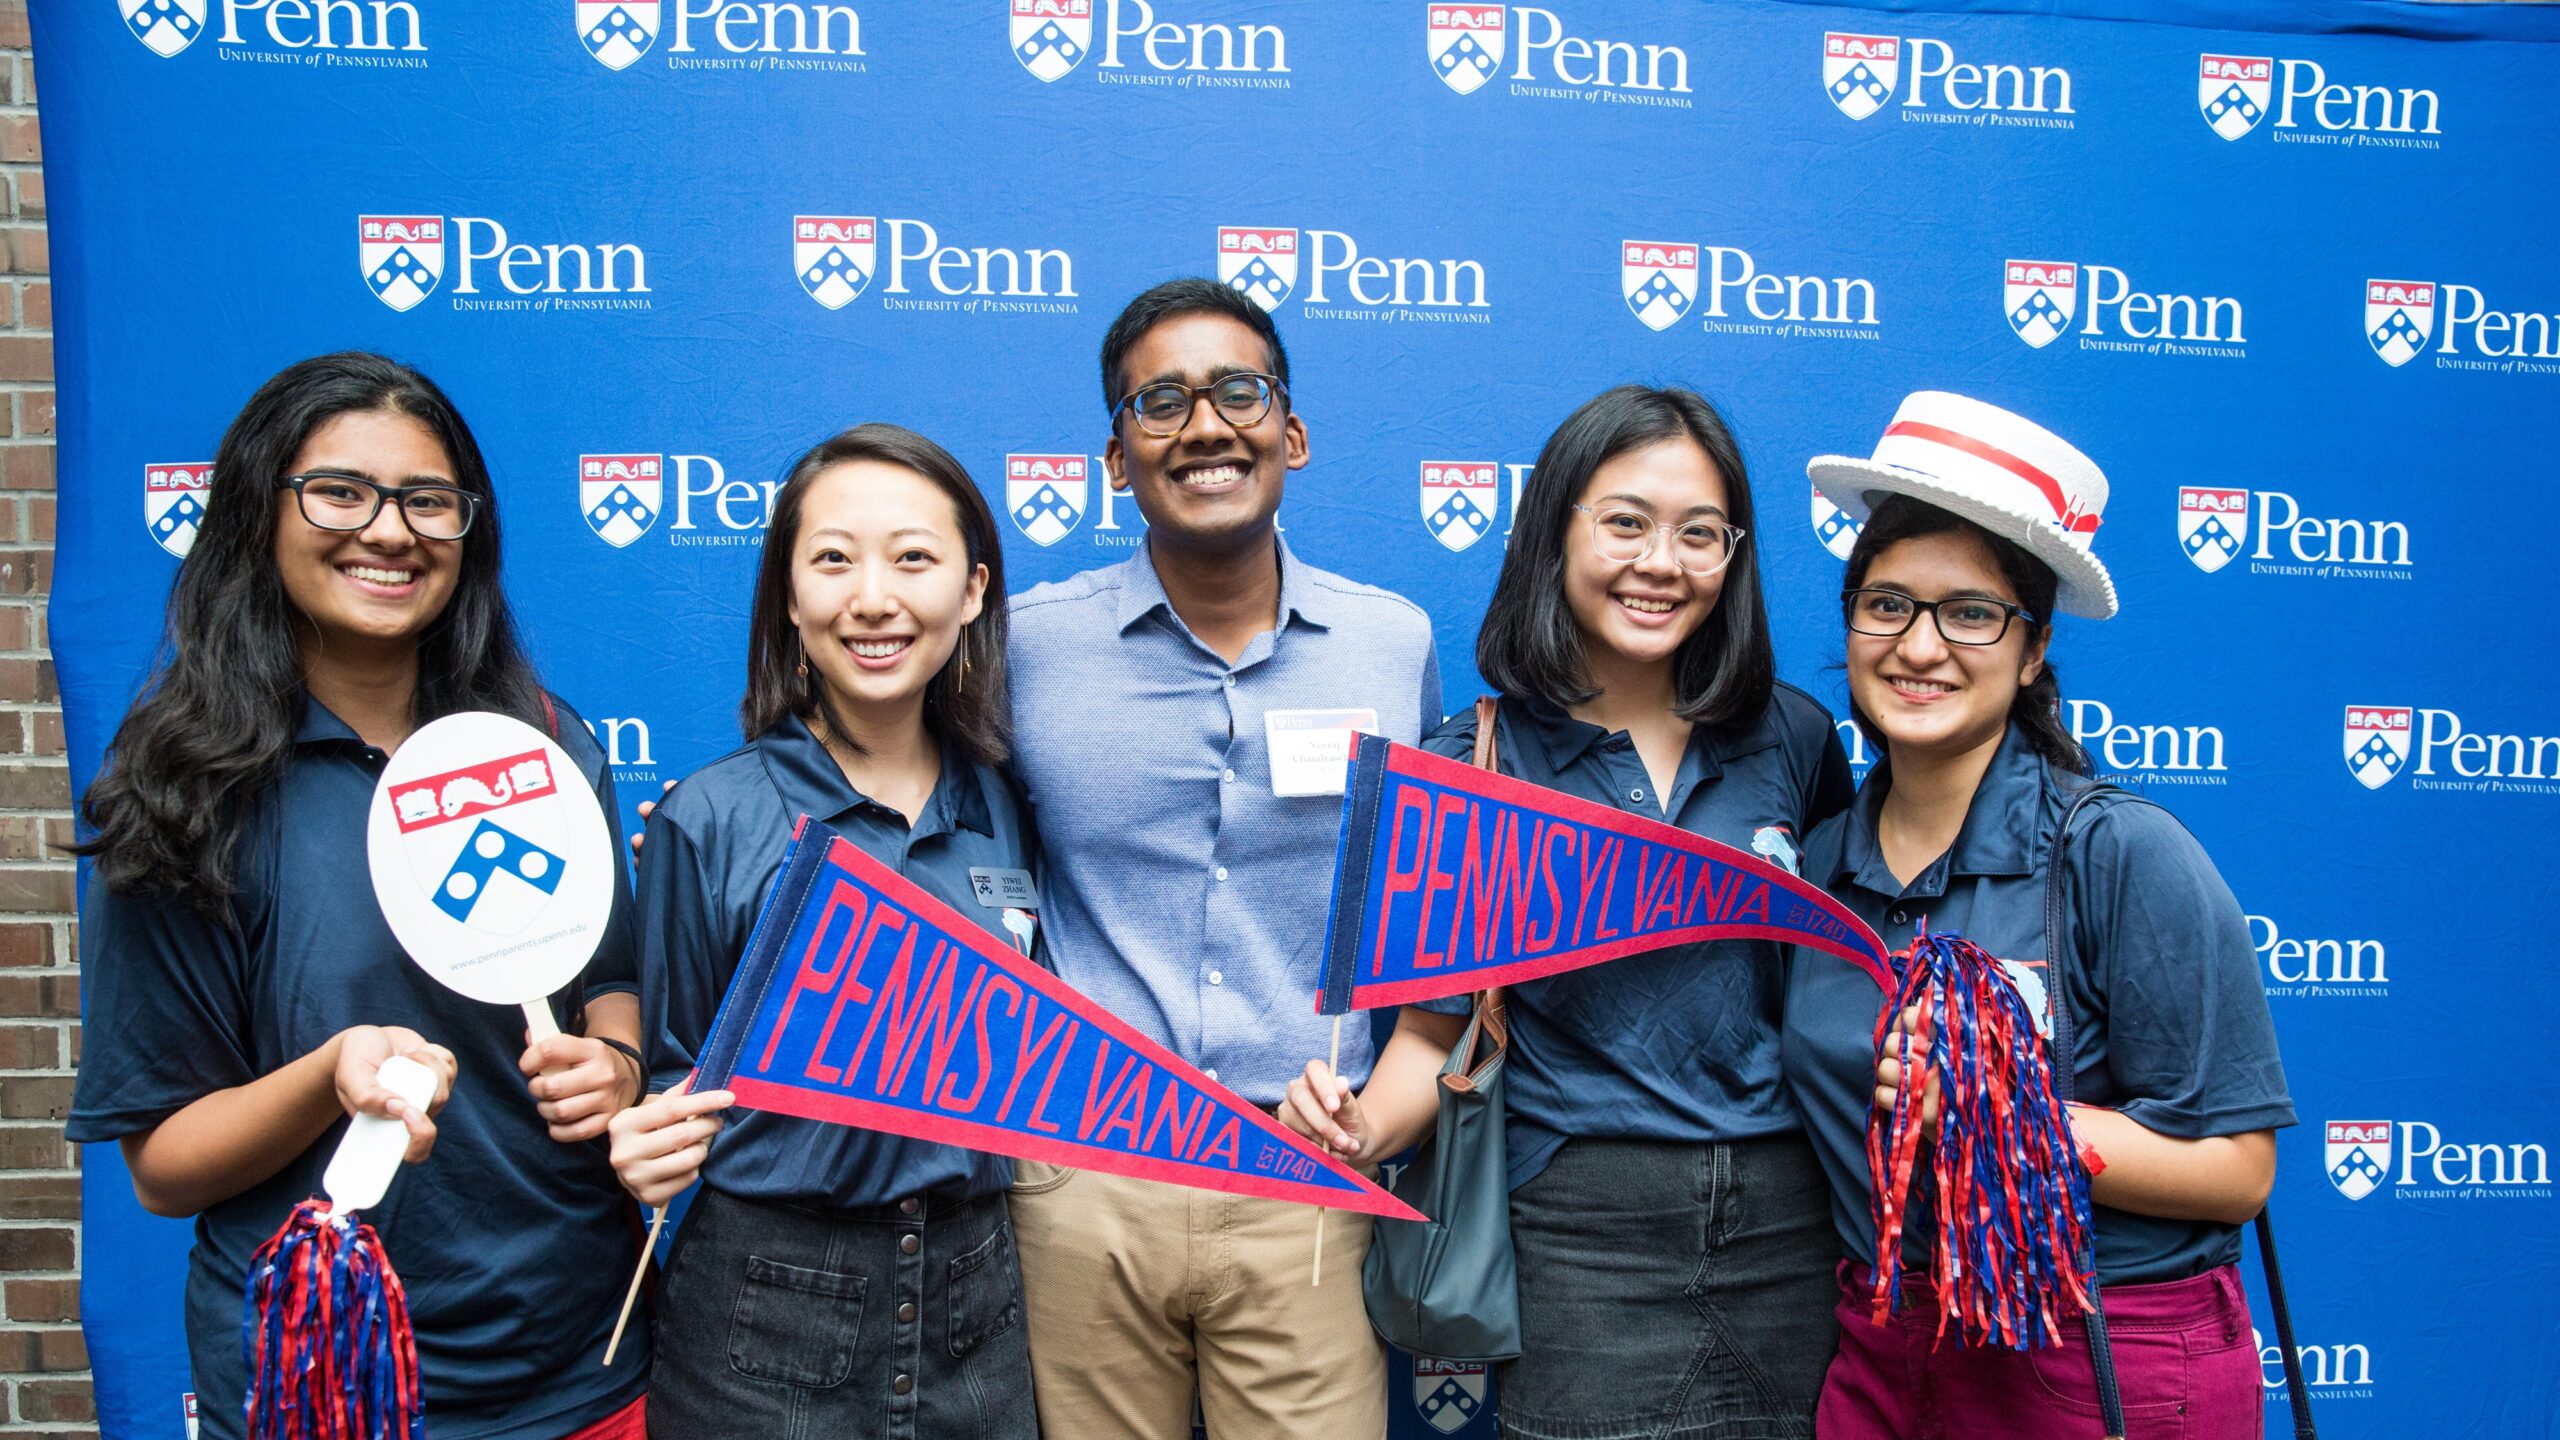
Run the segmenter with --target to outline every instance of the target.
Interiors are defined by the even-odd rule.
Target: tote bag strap
[[[2070,1011],[2063,966],[2070,951],[2063,943],[2065,856],[2071,822],[2084,804],[2114,786],[2091,784],[2074,793],[2057,828],[2049,859],[2046,896],[2047,984],[2053,997],[2056,1094],[2067,1104],[2072,1100],[2075,1086]],[[2316,1440],[2316,1430],[2294,1340],[2269,1211],[2264,1207],[2254,1221],[2267,1282],[2269,1305],[2278,1334],[2296,1440]],[[2100,1297],[2094,1289],[2086,1327],[2099,1393],[2102,1421],[2111,1440],[2124,1435],[2121,1401]]]
[[[2073,1101],[2076,1087],[2072,1020],[2064,965],[2070,948],[2063,943],[2065,855],[2072,821],[2084,804],[2112,786],[2091,785],[2077,791],[2067,803],[2049,849],[2046,891],[2046,985],[2052,1010],[2052,1045],[2055,1092],[2066,1107]],[[2101,1295],[2096,1282],[2093,1262],[2089,1312],[2085,1318],[2085,1330],[2094,1373],[2103,1428],[2108,1440],[2124,1440],[2126,1427]]]
[[[1499,767],[1498,738],[1499,701],[1497,696],[1483,695],[1474,702],[1477,725],[1471,762],[1476,768],[1497,772]],[[1508,1039],[1504,988],[1496,987],[1478,993],[1474,998],[1474,1018],[1491,1053],[1498,1054],[1507,1049]],[[1473,1040],[1470,1036],[1469,1070],[1474,1068]]]

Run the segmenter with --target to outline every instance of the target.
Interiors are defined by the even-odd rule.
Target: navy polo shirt
[[[791,716],[769,733],[686,778],[652,814],[640,860],[640,967],[654,1092],[669,1088],[691,1070],[746,946],[800,815],[831,826],[874,859],[978,922],[1007,946],[1016,943],[1001,927],[1002,908],[980,904],[971,886],[972,867],[1034,871],[1035,844],[1007,782],[993,770],[964,762],[946,745],[941,776],[912,828],[902,813],[860,795],[802,720]],[[738,1107],[710,1146],[703,1182],[735,1197],[824,1208],[870,1209],[923,1193],[971,1199],[1010,1185],[1010,1161],[983,1152]]]
[[[81,923],[87,1020],[68,1139],[96,1143],[148,1131],[192,1101],[276,1071],[354,1024],[403,1025],[455,1052],[458,1073],[429,1159],[399,1171],[382,1203],[366,1211],[407,1291],[423,1373],[428,1433],[437,1440],[555,1440],[627,1404],[644,1388],[647,1336],[631,1334],[611,1370],[601,1358],[638,1246],[636,1215],[607,1162],[606,1142],[552,1142],[516,1065],[525,1041],[518,1008],[476,1002],[446,988],[410,960],[379,914],[366,869],[368,807],[386,758],[318,702],[308,700],[281,782],[251,810],[234,874],[236,927],[208,921],[190,905],[121,896],[95,880],[86,886]],[[248,1258],[320,1184],[345,1127],[343,1119],[275,1175],[197,1215],[187,1288],[187,1333],[204,1437],[239,1437],[245,1384],[241,1329]],[[617,843],[614,914],[580,984],[553,998],[564,1023],[573,997],[634,989],[628,888]],[[558,704],[557,739],[612,816],[616,811],[603,754],[566,704]]]
[[[2199,844],[2166,810],[2126,792],[2107,792],[2081,808],[2067,847],[2064,954],[2078,1102],[2118,1110],[2155,1132],[2186,1139],[2247,1133],[2296,1123],[2248,928],[2238,903]],[[1959,933],[2006,961],[2033,1005],[2052,1006],[2046,983],[2046,879],[2054,832],[2070,792],[2014,727],[1996,752],[1952,848],[1904,887],[1884,864],[1876,821],[1890,782],[1885,764],[1874,767],[1851,809],[1816,831],[1807,848],[1807,871],[1897,949],[1907,947],[1918,925]],[[1784,1039],[1786,1078],[1832,1185],[1834,1218],[1847,1253],[1872,1265],[1874,1236],[1866,1138],[1873,1085],[1873,1030],[1886,999],[1867,974],[1828,955],[1790,946]],[[2183,1279],[2238,1259],[2238,1226],[2157,1218],[2096,1206],[2099,1276],[2107,1284]],[[1925,1255],[1926,1236],[1913,1236],[1913,1255]]]
[[[1778,1043],[1782,971],[1775,941],[1739,940],[1671,947],[1513,986],[1507,991],[1512,1040],[1506,1078],[1510,1184],[1515,1188],[1537,1175],[1569,1137],[1599,1137],[1701,1142],[1742,1140],[1793,1132],[1800,1126],[1781,1089]],[[1694,729],[1665,807],[1630,737],[1581,721],[1546,700],[1505,699],[1499,709],[1497,758],[1505,774],[1751,851],[1795,871],[1801,836],[1851,798],[1850,773],[1829,713],[1803,692],[1781,682],[1758,719],[1724,736]],[[1472,754],[1477,726],[1471,705],[1430,737],[1424,748],[1463,760]],[[1424,1008],[1463,1012],[1466,1001],[1453,997]]]

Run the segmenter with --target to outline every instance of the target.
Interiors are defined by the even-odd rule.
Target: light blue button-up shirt
[[[1429,616],[1405,598],[1304,565],[1282,545],[1279,627],[1254,638],[1233,666],[1193,635],[1173,611],[1148,553],[1024,593],[1010,603],[1010,664],[1016,722],[1012,771],[1032,808],[1047,864],[1042,901],[1050,956],[1066,981],[1252,1102],[1274,1105],[1309,1059],[1326,1056],[1331,1023],[1314,1012],[1342,804],[1339,796],[1275,797],[1263,717],[1272,710],[1374,708],[1382,735],[1412,745],[1440,719],[1440,682]],[[1343,1027],[1340,1071],[1364,1084],[1373,1058],[1369,1027],[1356,1016]]]

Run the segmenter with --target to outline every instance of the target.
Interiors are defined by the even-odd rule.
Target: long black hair
[[[2032,620],[2018,619],[2026,627],[2027,647],[2047,646],[2035,678],[2020,687],[2010,707],[2009,724],[2020,731],[2040,756],[2056,767],[2083,775],[2090,773],[2089,759],[2060,716],[2061,694],[2049,644],[2059,584],[2057,573],[2022,547],[1954,513],[1907,495],[1892,495],[1877,505],[1864,525],[1847,561],[1843,590],[1859,589],[1876,557],[1900,542],[1945,534],[1967,535],[1982,545]],[[1850,710],[1853,721],[1869,741],[1882,748],[1884,740],[1871,718],[1856,706],[1853,693]]]
[[[75,849],[96,859],[96,878],[121,893],[181,900],[220,920],[227,916],[242,831],[253,807],[281,779],[301,717],[305,679],[295,630],[306,623],[287,598],[274,558],[280,480],[315,430],[337,415],[378,410],[409,416],[433,433],[447,452],[454,484],[477,498],[477,514],[461,547],[455,592],[419,639],[414,715],[420,723],[462,710],[493,710],[542,725],[542,696],[500,587],[500,524],[489,472],[471,431],[448,397],[421,372],[379,355],[344,351],[300,361],[264,383],[234,419],[218,445],[200,529],[171,590],[160,659],[144,695],[123,719],[83,806],[93,837]]]
[[[1010,710],[1006,671],[1006,595],[1001,542],[990,507],[963,465],[938,443],[903,427],[876,422],[853,427],[813,447],[795,461],[776,497],[763,546],[751,612],[747,687],[739,711],[746,738],[759,738],[791,716],[822,723],[837,742],[860,748],[806,666],[800,638],[791,620],[792,569],[807,493],[821,473],[838,464],[869,459],[919,473],[952,499],[970,563],[986,566],[987,578],[978,619],[964,625],[953,654],[927,683],[923,718],[931,733],[974,763],[997,766],[1009,753]]]
[[[1587,702],[1598,693],[1585,664],[1584,641],[1565,597],[1565,549],[1577,513],[1573,509],[1594,473],[1610,460],[1655,442],[1684,437],[1699,445],[1724,480],[1730,523],[1748,533],[1755,525],[1747,467],[1723,417],[1703,397],[1684,389],[1624,385],[1601,393],[1575,411],[1547,440],[1516,508],[1513,534],[1477,639],[1477,670],[1507,696],[1537,696],[1561,707]],[[1736,729],[1756,719],[1769,703],[1776,670],[1753,546],[1746,537],[1727,566],[1717,605],[1674,655],[1674,709],[1683,719],[1712,730]]]

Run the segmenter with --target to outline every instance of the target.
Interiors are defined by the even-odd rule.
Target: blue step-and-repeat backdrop
[[[147,662],[220,430],[260,379],[310,352],[372,346],[421,364],[457,397],[491,456],[514,542],[508,580],[549,681],[595,719],[628,805],[732,746],[752,572],[771,494],[791,455],[852,421],[898,420],[952,447],[1005,514],[1017,588],[1130,556],[1144,523],[1101,483],[1097,342],[1123,300],[1160,278],[1209,271],[1252,289],[1289,339],[1314,453],[1282,512],[1290,543],[1312,562],[1407,593],[1435,616],[1451,706],[1477,693],[1469,657],[1520,484],[1547,431],[1590,393],[1629,378],[1699,387],[1728,411],[1746,444],[1784,673],[1838,706],[1840,519],[1810,498],[1805,459],[1870,446],[1907,390],[1965,390],[2051,424],[2101,462],[2114,484],[2098,543],[2127,597],[2120,620],[2059,631],[2070,720],[2108,774],[2167,803],[2205,839],[2249,912],[2303,1125],[2282,1135],[2278,1191],[2302,1353],[2330,1436],[2552,1436],[2560,1406],[2550,908],[2560,762],[2550,539],[2526,521],[2560,440],[2558,14],[2544,7],[2110,1],[1841,6],[1557,0],[1535,5],[1167,0],[544,0],[85,0],[35,6],[59,324],[62,526],[53,626],[78,781],[87,781]],[[84,1308],[108,1433],[175,1437],[186,1378],[176,1323],[186,1227],[143,1217],[109,1146],[88,1155]],[[1397,1369],[1396,1435],[1491,1434],[1483,1373]]]

